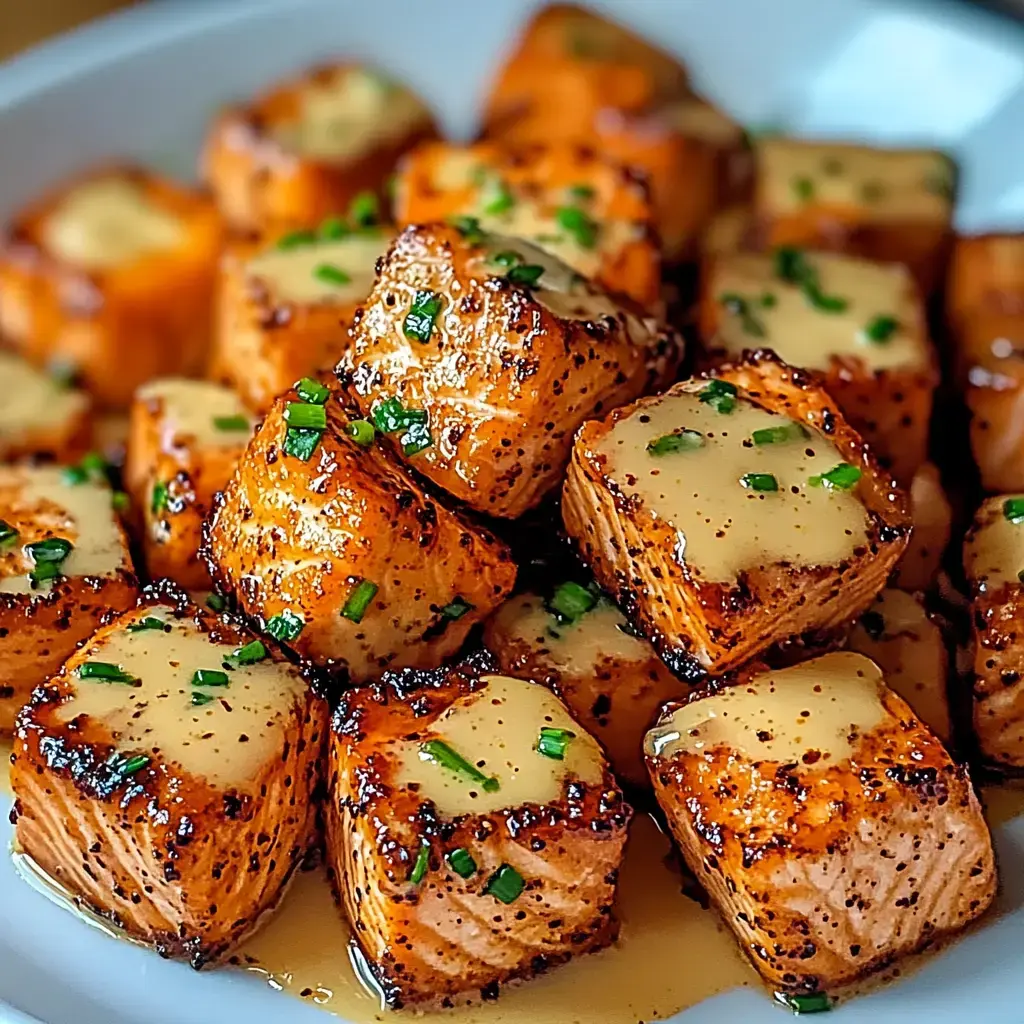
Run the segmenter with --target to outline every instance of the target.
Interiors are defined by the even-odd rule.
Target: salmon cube
[[[221,261],[217,318],[209,376],[235,389],[252,409],[264,414],[275,398],[299,379],[334,367],[346,347],[348,330],[358,307],[365,301],[374,283],[376,260],[386,251],[393,237],[389,231],[373,227],[351,228],[336,220],[325,222],[318,232],[290,232],[273,243],[238,243],[228,249]]]
[[[321,66],[278,84],[249,103],[228,109],[213,123],[202,156],[202,172],[230,229],[272,236],[293,229],[307,229],[325,218],[343,214],[356,199],[360,208],[383,199],[387,179],[400,155],[418,143],[437,135],[431,112],[412,91],[373,68],[343,63]]]
[[[828,1008],[829,996],[962,929],[986,910],[997,891],[991,838],[965,766],[958,765],[900,697],[887,686],[877,665],[854,652],[837,652],[779,671],[749,670],[733,685],[668,708],[646,740],[647,760],[657,797],[685,859],[760,975],[797,1012]]]
[[[120,611],[134,605],[138,593],[127,538],[112,507],[112,493],[106,485],[53,467],[0,467],[0,735],[10,735],[17,710],[28,700],[34,688],[46,681],[96,628],[109,610]]]
[[[67,463],[75,462],[87,453],[92,439],[91,400],[87,394],[40,370],[15,353],[0,349],[0,379],[3,383],[3,393],[0,397],[0,463],[28,458]]]
[[[990,234],[957,238],[952,250],[945,296],[947,317],[955,332],[974,319],[987,313],[1002,311],[1024,315],[1024,233],[1016,234]]]
[[[634,787],[646,788],[649,784],[642,751],[644,736],[664,701],[684,698],[689,689],[671,673],[648,643],[637,636],[621,612],[595,589],[568,580],[557,586],[547,600],[534,593],[519,594],[506,602],[485,626],[484,645],[496,655],[500,670],[514,676],[532,679],[551,688],[567,707],[573,718],[601,743],[617,776]]]
[[[327,812],[327,855],[358,946],[388,1005],[442,1004],[449,1007],[479,996],[494,998],[505,981],[532,976],[575,956],[607,946],[619,931],[612,907],[631,814],[598,746],[545,686],[492,673],[480,662],[434,673],[389,674],[380,686],[346,692],[335,714],[330,746]]]
[[[150,578],[169,577],[185,589],[200,590],[210,588],[210,577],[198,554],[202,538],[202,522],[212,506],[214,495],[227,484],[255,428],[255,420],[234,392],[213,383],[168,377],[150,382],[138,390],[130,412],[130,433],[125,470],[126,482],[143,523],[142,547]]]
[[[562,481],[575,430],[582,422],[634,398],[673,376],[682,354],[681,343],[672,332],[625,300],[613,300],[556,258],[521,239],[488,234],[472,223],[459,228],[438,224],[405,228],[380,264],[377,282],[352,331],[351,343],[337,370],[367,419],[374,419],[413,469],[477,511],[514,519],[541,501]],[[411,441],[386,412],[394,402],[426,413],[423,439]]]
[[[973,728],[982,757],[1001,768],[1024,769],[1024,494],[1015,493],[988,498],[979,508],[964,543],[964,567],[970,588],[973,638]]]
[[[215,269],[221,243],[221,220],[211,203],[198,193],[136,168],[100,169],[70,182],[19,214],[0,247],[0,332],[33,364],[71,374],[105,409],[126,409],[137,386],[156,376],[195,373],[201,368],[209,342]]]
[[[577,434],[562,500],[563,521],[585,564],[672,669],[685,679],[719,675],[746,662],[774,644],[832,628],[857,617],[880,589],[906,546],[911,526],[905,498],[879,470],[869,451],[819,384],[803,371],[791,369],[770,353],[759,353],[748,362],[720,367],[715,377],[699,377],[584,425]]]
[[[422,146],[404,158],[396,178],[395,215],[398,224],[415,224],[446,220],[456,216],[473,216],[486,231],[527,239],[609,291],[623,293],[647,308],[655,308],[661,299],[661,256],[647,187],[631,169],[580,143],[555,143],[505,148],[486,142],[467,147],[438,142]]]
[[[372,681],[387,667],[434,668],[460,648],[472,626],[486,618],[511,591],[517,571],[507,548],[488,531],[431,497],[376,438],[373,425],[339,401],[339,394],[315,382],[303,381],[274,402],[207,520],[204,556],[219,590],[235,596],[242,610],[265,632],[288,645],[304,660],[357,683]],[[412,418],[407,430],[416,438],[422,421]]]
[[[903,590],[912,592],[930,590],[937,581],[943,557],[951,539],[953,510],[942,484],[938,468],[927,461],[915,473],[909,488],[909,495],[913,529],[909,543],[893,577],[893,584]]]
[[[851,632],[848,644],[849,649],[868,657],[881,668],[887,685],[901,697],[928,728],[944,743],[949,744],[952,733],[947,687],[949,679],[949,658],[942,627],[930,616],[920,598],[898,589],[887,588],[880,593],[868,610],[863,613]]]
[[[158,594],[99,629],[20,713],[11,773],[18,852],[84,907],[114,923],[129,937],[153,946],[163,955],[189,960],[197,968],[220,957],[270,913],[314,840],[315,805],[313,801],[327,729],[327,710],[288,661],[227,621]]]
[[[712,360],[739,356],[747,349],[770,348],[791,365],[814,371],[849,421],[898,479],[907,484],[926,458],[934,389],[938,383],[937,360],[928,337],[924,306],[910,273],[900,264],[879,264],[843,255],[781,248],[772,255],[730,254],[715,261],[704,284],[701,308],[701,333]]]
[[[756,148],[755,219],[766,246],[801,246],[845,252],[872,260],[905,263],[926,294],[939,285],[949,247],[956,169],[948,157],[936,151],[919,149],[889,149],[773,136],[760,139]]]

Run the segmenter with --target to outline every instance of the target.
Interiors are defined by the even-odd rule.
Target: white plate
[[[132,155],[188,174],[207,120],[218,105],[319,59],[346,53],[369,58],[409,80],[439,111],[452,134],[472,132],[476,105],[501,49],[529,5],[515,0],[166,0],[108,19],[0,67],[0,216],[5,216],[48,184],[93,161]],[[1024,227],[1024,29],[960,4],[839,0],[607,0],[598,4],[684,56],[705,90],[747,124],[785,127],[790,131],[938,144],[957,153],[964,171],[958,222],[962,228]],[[20,882],[5,859],[0,859],[0,1024],[137,1024],[302,1023],[328,1020],[319,1011],[268,991],[253,979],[222,972],[195,972],[112,940],[76,922]],[[983,1019],[988,1024],[1024,1022],[1024,979],[1019,952],[1024,946],[1024,819],[997,834],[1004,890],[999,908],[981,928],[906,981],[842,1007],[829,1018],[840,1024],[959,1024]],[[679,1016],[686,1024],[737,1021],[753,1024],[783,1020],[760,993],[747,990],[724,994]],[[700,950],[680,949],[680,961],[699,958]],[[9,826],[0,827],[0,844],[7,845]]]

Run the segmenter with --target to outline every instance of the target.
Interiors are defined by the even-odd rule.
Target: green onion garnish
[[[492,255],[489,261],[494,264],[506,270],[522,263],[523,259],[521,254],[513,250],[503,250]]]
[[[1004,518],[1014,525],[1018,525],[1024,522],[1024,498],[1008,498],[1003,505],[1003,514]]]
[[[496,216],[511,210],[515,205],[515,198],[504,182],[499,178],[492,178],[485,188],[481,198],[481,209],[483,213],[492,216]]]
[[[375,428],[373,424],[366,420],[360,419],[349,421],[346,427],[346,433],[359,445],[365,447],[372,445],[375,437]]]
[[[579,183],[568,187],[569,195],[573,198],[582,201],[593,199],[596,194],[594,187],[584,183]]]
[[[246,416],[239,414],[230,416],[216,417],[213,418],[214,428],[220,431],[247,431],[249,428],[249,422]]]
[[[836,313],[845,311],[849,304],[847,300],[834,296],[825,295],[821,289],[817,271],[808,261],[802,251],[796,248],[786,246],[776,250],[774,259],[776,273],[783,280],[800,287],[808,303],[823,312]]]
[[[317,240],[314,232],[309,230],[296,230],[283,235],[277,242],[277,249],[288,250],[305,246],[313,243]]]
[[[599,229],[597,222],[582,210],[577,207],[567,206],[556,209],[555,220],[558,226],[570,234],[581,247],[591,249],[596,246]]]
[[[763,308],[774,308],[777,304],[777,298],[775,294],[770,292],[764,292],[760,299],[760,303]]]
[[[64,538],[49,538],[26,545],[25,550],[33,561],[35,567],[29,574],[32,580],[38,582],[53,579],[61,574],[61,566],[73,550],[73,545]]]
[[[288,402],[284,412],[284,418],[289,425],[288,427],[321,431],[326,430],[326,411],[323,405],[301,402]]]
[[[111,496],[111,507],[115,512],[124,513],[130,508],[131,502],[129,495],[123,491],[114,491]]]
[[[456,596],[453,600],[441,608],[441,615],[445,618],[453,621],[461,618],[475,607],[460,597]]]
[[[599,592],[594,589],[587,588],[571,581],[567,581],[560,584],[546,603],[548,610],[557,616],[560,622],[572,622],[595,607],[599,598]]]
[[[352,201],[348,212],[350,220],[360,226],[366,227],[374,225],[379,217],[379,203],[378,198],[373,192],[363,191],[356,195]]]
[[[789,424],[755,430],[752,434],[752,439],[755,445],[760,446],[783,443],[810,438],[810,432],[800,424],[796,423]]]
[[[409,875],[409,882],[413,884],[419,884],[424,878],[429,865],[429,859],[430,847],[426,844],[422,844],[419,848],[413,867]]]
[[[429,740],[420,745],[420,751],[422,756],[434,763],[458,774],[463,775],[472,781],[479,783],[484,791],[489,793],[496,792],[500,787],[500,781],[494,776],[487,776],[446,743],[440,740]]]
[[[507,864],[502,864],[487,882],[484,892],[493,896],[501,902],[507,905],[513,903],[522,893],[524,886],[524,881],[522,877],[514,868]]]
[[[191,706],[202,706],[212,702],[218,698],[215,695],[206,693],[196,690],[191,693]]]
[[[227,606],[227,600],[221,595],[216,593],[212,593],[207,596],[205,603],[207,607],[216,612],[222,612]]]
[[[505,277],[512,283],[525,287],[531,288],[536,286],[544,272],[543,266],[532,264],[520,264],[509,269]]]
[[[470,245],[477,246],[483,242],[485,236],[477,217],[457,215],[449,218],[448,223],[455,228]]]
[[[827,472],[820,475],[811,476],[808,480],[809,485],[816,487],[823,486],[830,489],[848,490],[854,487],[861,477],[863,472],[857,467],[846,463],[841,463]]]
[[[312,272],[315,278],[324,283],[336,286],[342,286],[352,283],[352,277],[344,270],[330,263],[322,263],[315,266]]]
[[[350,234],[350,230],[347,224],[339,217],[328,217],[320,225],[317,231],[318,236],[322,239],[327,240],[339,240]]]
[[[379,589],[377,584],[369,580],[364,579],[359,581],[349,595],[341,611],[343,617],[355,623],[360,622]]]
[[[304,377],[294,383],[293,387],[296,393],[303,402],[316,405],[325,405],[330,395],[330,391],[325,385],[309,377]]]
[[[569,744],[575,737],[575,733],[568,730],[548,727],[541,727],[536,749],[543,756],[559,761],[564,760],[565,752]]]
[[[778,482],[776,477],[772,474],[760,473],[746,473],[739,479],[742,486],[748,489],[760,492],[774,492],[778,491]]]
[[[11,524],[4,520],[0,520],[0,548],[6,547],[16,542],[20,532],[11,525]]]
[[[413,456],[430,447],[433,442],[432,435],[425,423],[416,422],[411,424],[400,440],[403,452],[407,456]]]
[[[122,759],[122,755],[118,755],[107,762],[116,767],[117,773],[123,777],[127,777],[136,773],[151,763],[151,758],[145,755],[133,755]]]
[[[775,1000],[792,1010],[797,1014],[806,1014],[830,1011],[833,1007],[830,998],[826,993],[793,994],[781,992],[775,992]]]
[[[735,409],[737,402],[737,388],[729,382],[713,378],[698,394],[699,400],[715,409],[718,413],[729,414]]]
[[[193,675],[191,681],[192,686],[197,687],[225,687],[230,685],[230,677],[224,671],[209,669],[201,669],[196,670]]]
[[[157,515],[167,510],[168,504],[168,489],[166,484],[160,481],[154,483],[152,491],[150,506],[152,514]]]
[[[167,623],[156,617],[150,616],[131,624],[127,627],[127,631],[133,633],[154,630],[165,631],[170,629]]]
[[[706,442],[704,435],[697,431],[686,429],[682,429],[670,434],[664,435],[647,444],[646,451],[653,456],[661,456],[682,451],[691,451],[703,447]]]
[[[879,315],[871,319],[864,329],[863,334],[868,341],[879,344],[887,343],[899,328],[899,322],[895,317],[887,315]]]
[[[475,874],[477,867],[475,860],[466,848],[458,848],[449,852],[446,856],[446,860],[453,871],[462,878],[468,878]]]
[[[241,666],[256,664],[268,657],[268,652],[262,641],[256,639],[238,648],[229,656],[224,661],[233,668]]]
[[[267,621],[264,628],[266,633],[278,641],[286,642],[295,640],[300,634],[304,626],[304,619],[287,608]]]
[[[1018,571],[1017,576],[1019,582],[1024,583],[1024,570],[1020,570],[1022,571]]]
[[[756,337],[764,337],[766,333],[765,327],[753,312],[752,303],[742,296],[736,293],[726,293],[721,296],[719,301],[728,312],[738,318],[744,332]]]
[[[136,683],[136,678],[123,670],[118,664],[96,661],[82,663],[75,671],[80,679],[91,679],[104,682],[126,684]]]
[[[317,447],[323,434],[323,430],[308,428],[287,427],[283,448],[286,453],[305,462],[311,458]]]
[[[813,182],[810,178],[803,176],[793,179],[793,190],[798,199],[805,201],[810,200],[813,196],[815,191]]]
[[[431,446],[433,442],[428,426],[428,414],[423,410],[405,409],[397,398],[389,398],[377,404],[373,409],[371,414],[374,426],[383,433],[395,433],[404,431],[400,441],[405,455],[412,456]]]
[[[438,293],[424,290],[417,290],[411,307],[403,322],[403,332],[406,337],[425,343],[429,341],[433,332],[436,318],[442,307],[442,298]]]

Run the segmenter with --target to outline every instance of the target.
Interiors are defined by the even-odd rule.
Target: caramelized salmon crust
[[[694,681],[706,672],[716,675],[735,668],[776,644],[852,621],[882,588],[906,546],[912,528],[906,497],[879,467],[873,455],[811,373],[785,365],[772,351],[745,352],[745,361],[721,365],[714,375],[705,374],[584,425],[577,434],[562,500],[563,521],[581,556],[629,618],[677,674]],[[652,462],[625,466],[616,474],[601,446],[620,422],[634,417],[641,424],[653,417],[660,406],[682,396],[695,397],[711,382],[722,381],[736,399],[780,416],[776,429],[804,431],[785,442],[810,457],[817,448],[835,450],[831,458],[855,478],[853,484],[831,486],[826,478],[804,478],[793,493],[816,498],[827,492],[839,500],[851,492],[863,506],[856,538],[848,523],[814,524],[813,533],[833,529],[837,538],[853,537],[835,562],[811,564],[773,559],[759,533],[747,564],[737,564],[718,576],[702,570],[682,524],[673,524],[631,489],[639,477],[655,468],[666,475],[674,464],[680,474],[686,474],[686,450],[660,457],[654,440],[638,457]],[[703,495],[702,486],[732,488],[736,499],[713,542],[726,550],[737,547],[727,532],[741,522],[771,522],[775,493],[764,493],[766,503],[753,511],[740,504],[745,494],[757,498],[758,474],[715,481],[719,467],[714,463],[704,465],[701,478],[681,478],[679,491]],[[778,495],[786,496],[790,481],[773,479]],[[670,429],[687,435],[686,424],[673,421]],[[719,418],[724,437],[731,420],[724,414]],[[752,452],[761,446],[747,438],[742,447]],[[812,534],[801,520],[798,525],[806,541]],[[806,516],[825,515],[820,506]]]
[[[426,413],[429,445],[397,445],[417,471],[468,505],[490,515],[513,519],[540,502],[561,481],[578,425],[673,379],[682,356],[682,343],[675,334],[624,299],[613,299],[554,257],[522,239],[487,233],[471,222],[461,230],[442,224],[408,227],[380,263],[376,285],[353,326],[351,344],[338,366],[339,379],[349,385],[363,414],[372,419],[385,402]]]
[[[390,1007],[429,1002],[449,1007],[476,997],[495,998],[503,982],[535,976],[552,966],[609,944],[619,931],[612,906],[631,813],[595,741],[580,729],[550,692],[537,684],[486,674],[493,667],[488,655],[478,655],[452,670],[388,673],[379,685],[345,693],[334,716],[329,762],[328,859],[361,951]],[[423,751],[439,737],[476,772],[478,781],[432,762]],[[537,748],[544,727],[551,732],[572,731],[561,761],[542,755]]]
[[[657,797],[687,863],[766,982],[780,992],[795,995],[836,991],[964,928],[992,904],[997,882],[991,839],[965,765],[958,765],[900,697],[886,687],[871,660],[841,651],[776,673],[746,669],[730,685],[697,692],[684,704],[670,703],[647,739],[647,761]]]
[[[138,606],[99,629],[51,681],[39,687],[19,716],[11,770],[16,848],[81,906],[167,957],[187,959],[195,969],[220,958],[272,910],[313,842],[315,829],[314,788],[318,782],[328,711],[282,654],[251,646],[254,638],[231,621],[191,606],[180,592],[153,590]],[[225,681],[198,672],[222,672]],[[123,678],[108,675],[119,667]]]
[[[285,392],[271,408],[205,523],[203,554],[217,588],[236,597],[241,609],[266,632],[285,643],[307,662],[357,683],[372,680],[386,667],[434,668],[459,649],[471,627],[492,612],[512,589],[517,569],[506,546],[490,532],[430,496],[374,435],[374,428],[341,400],[341,394],[309,381],[321,391],[316,395],[302,384]],[[291,416],[317,417],[323,410],[325,429],[289,427]],[[354,428],[368,433],[361,444],[350,433]]]

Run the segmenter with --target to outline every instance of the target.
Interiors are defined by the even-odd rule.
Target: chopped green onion
[[[783,443],[809,438],[811,433],[799,423],[790,423],[785,425],[759,429],[752,432],[752,439],[755,445],[760,446]]]
[[[848,301],[839,297],[826,295],[822,292],[817,271],[809,262],[801,249],[786,246],[775,250],[775,269],[778,276],[783,280],[800,287],[807,302],[822,312],[837,313],[845,311],[849,305]]]
[[[718,412],[724,414],[732,413],[737,403],[737,388],[729,382],[713,378],[698,394],[699,400],[704,403],[708,404]]]
[[[1004,518],[1014,525],[1018,525],[1024,522],[1024,498],[1008,498],[1003,505],[1003,512]]]
[[[167,510],[168,504],[168,489],[166,484],[160,481],[154,483],[152,491],[150,506],[152,514],[157,515]]]
[[[477,217],[458,215],[449,218],[448,223],[455,228],[470,245],[477,246],[483,242],[485,236]]]
[[[197,687],[225,687],[230,685],[230,677],[224,671],[209,669],[201,669],[196,670],[193,675],[191,681],[192,686]]]
[[[163,620],[156,617],[150,616],[131,624],[127,627],[127,631],[132,633],[155,630],[161,631],[170,630],[168,624]]]
[[[288,427],[283,445],[285,453],[306,462],[310,459],[318,446],[323,433],[320,429]]]
[[[32,559],[36,566],[50,565],[57,566],[64,562],[73,550],[73,545],[65,539],[53,537],[26,545],[25,551]]]
[[[742,327],[745,333],[758,337],[764,337],[766,333],[765,327],[753,312],[752,305],[747,299],[736,293],[726,293],[721,296],[719,300],[727,312],[739,318]]]
[[[798,176],[793,181],[793,190],[798,199],[805,201],[809,201],[814,195],[815,190],[813,181],[809,178],[805,176]]]
[[[582,210],[577,207],[566,206],[556,209],[555,220],[558,226],[570,234],[581,247],[591,249],[596,246],[599,230],[597,222]]]
[[[494,254],[489,258],[490,262],[506,270],[522,263],[523,259],[521,254],[513,250],[504,250]]]
[[[511,283],[530,288],[537,286],[544,271],[543,266],[534,264],[521,264],[511,268],[505,276]]]
[[[451,851],[446,855],[446,859],[450,867],[456,874],[465,879],[471,877],[477,870],[477,865],[474,859],[466,848],[458,848]]]
[[[822,312],[835,313],[845,312],[849,305],[848,300],[835,296],[826,295],[821,291],[819,285],[805,285],[804,292],[806,300],[815,308]]]
[[[481,199],[481,208],[483,213],[490,216],[496,216],[507,212],[515,206],[515,198],[504,182],[499,178],[492,178],[485,187]]]
[[[375,437],[375,426],[370,422],[363,419],[357,419],[349,422],[346,426],[346,433],[359,445],[365,447],[372,445]]]
[[[277,241],[277,248],[283,250],[288,250],[308,245],[316,242],[316,237],[313,231],[307,230],[295,230],[284,235]]]
[[[194,690],[191,695],[191,706],[202,706],[212,702],[218,698],[215,695],[206,693],[196,690]]]
[[[798,1015],[830,1011],[833,1007],[830,998],[827,994],[822,992],[802,994],[793,994],[781,992],[775,992],[775,1000],[791,1009]]]
[[[415,294],[411,307],[403,322],[403,332],[406,337],[425,343],[429,341],[433,333],[436,318],[442,307],[442,297],[434,291],[418,290]]]
[[[458,774],[463,775],[474,782],[480,783],[483,790],[489,793],[496,792],[500,787],[500,781],[494,776],[487,776],[446,743],[440,740],[429,740],[420,745],[420,751],[422,756],[434,763]]]
[[[239,414],[230,416],[216,417],[213,418],[214,428],[220,431],[247,431],[249,428],[249,421],[246,416]]]
[[[268,652],[264,644],[258,638],[236,649],[225,661],[233,668],[255,664],[267,658]]]
[[[131,505],[131,501],[129,495],[123,491],[114,491],[111,496],[111,507],[115,512],[124,513],[128,511]]]
[[[1020,570],[1022,571],[1018,571],[1017,575],[1018,581],[1024,583],[1024,570]]]
[[[350,230],[347,224],[339,217],[331,217],[325,219],[319,226],[317,233],[320,238],[326,240],[339,240],[350,234]]]
[[[136,683],[136,678],[123,670],[118,664],[96,661],[82,663],[77,669],[76,673],[80,679],[91,679],[104,682],[126,684]]]
[[[103,456],[95,452],[90,452],[84,456],[78,465],[65,468],[62,473],[63,482],[71,486],[77,486],[89,481],[102,484],[110,485],[110,465]]]
[[[862,332],[865,338],[870,342],[881,344],[888,342],[899,328],[899,322],[895,317],[888,315],[879,315],[871,319]]]
[[[16,542],[19,536],[19,531],[12,526],[11,524],[4,520],[0,520],[0,548],[11,545]]]
[[[764,292],[760,299],[760,303],[763,308],[774,308],[777,304],[777,298],[775,294],[770,292]]]
[[[502,864],[488,881],[483,891],[507,905],[513,903],[520,895],[524,888],[524,881],[522,877],[514,868],[507,864]]]
[[[934,169],[928,173],[924,181],[924,187],[927,191],[951,201],[954,197],[956,173],[955,167],[947,157],[940,157]]]
[[[341,611],[343,617],[355,623],[360,622],[379,589],[377,584],[369,580],[363,579],[358,582],[348,597]]]
[[[538,753],[549,758],[560,761],[564,759],[566,749],[571,741],[575,738],[575,733],[568,730],[548,727],[541,727],[536,749]]]
[[[454,621],[461,618],[475,607],[460,597],[456,596],[453,600],[441,608],[441,614],[444,618]]]
[[[599,598],[599,593],[596,588],[592,589],[584,587],[572,581],[567,581],[558,585],[551,597],[546,603],[548,610],[557,616],[560,622],[572,622],[595,607]]]
[[[424,422],[412,422],[400,439],[405,456],[413,456],[430,447],[433,443],[432,433]]]
[[[862,476],[862,472],[858,467],[845,463],[841,463],[829,471],[820,475],[811,476],[808,481],[810,485],[816,487],[823,486],[830,489],[848,490],[854,487]]]
[[[586,201],[594,198],[596,194],[595,188],[590,185],[583,183],[579,183],[570,186],[568,191],[571,197],[581,201]]]
[[[289,427],[322,431],[326,429],[327,422],[326,417],[326,411],[323,405],[301,402],[290,402],[285,406],[284,417]]]
[[[293,387],[296,393],[303,402],[316,405],[325,405],[330,395],[330,391],[325,385],[309,377],[304,377],[294,383]]]
[[[77,486],[88,481],[88,475],[82,467],[78,466],[71,466],[63,469],[61,474],[62,482],[69,486]]]
[[[212,593],[207,596],[205,603],[207,607],[218,613],[224,611],[227,606],[227,600],[221,595],[216,593]]]
[[[691,451],[703,447],[706,442],[704,435],[697,431],[686,429],[682,429],[675,432],[661,436],[647,444],[646,449],[652,456],[660,456],[685,451]]]
[[[356,195],[350,205],[348,213],[350,220],[360,226],[367,227],[376,223],[379,217],[379,203],[378,198],[372,191],[363,191]]]
[[[373,424],[381,433],[394,433],[406,431],[401,439],[406,455],[415,454],[432,444],[432,438],[427,427],[428,415],[424,410],[406,409],[397,398],[389,398],[375,405],[371,413]]]
[[[415,885],[420,883],[424,878],[429,865],[429,859],[430,847],[426,844],[422,844],[419,848],[414,865],[409,875],[409,882]]]
[[[778,491],[778,483],[777,479],[774,475],[765,473],[746,473],[739,479],[742,486],[748,489],[760,492],[774,492]]]
[[[151,757],[144,755],[134,755],[122,758],[120,754],[108,762],[115,766],[117,773],[123,777],[127,777],[133,775],[151,763]]]
[[[295,640],[300,634],[304,626],[304,619],[287,608],[267,621],[264,628],[266,633],[278,641],[286,642]]]
[[[343,286],[352,282],[351,275],[344,270],[332,264],[326,263],[322,263],[315,266],[312,272],[315,278],[324,283],[337,286]]]
[[[74,387],[78,383],[79,367],[72,361],[58,358],[51,361],[46,368],[47,374],[56,387],[66,390]]]

